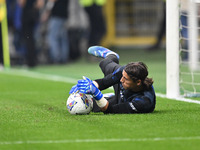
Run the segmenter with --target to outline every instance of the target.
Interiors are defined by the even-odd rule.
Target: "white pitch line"
[[[185,102],[192,103],[200,104],[200,101],[196,100],[189,99],[181,97],[179,98],[169,98],[164,94],[156,93],[157,98],[158,97],[167,98],[171,100],[173,100]]]
[[[64,77],[56,75],[52,75],[40,73],[30,71],[26,70],[12,69],[8,69],[10,70],[0,70],[0,74],[1,73],[12,75],[15,75],[27,77],[39,79],[52,81],[59,82],[63,82],[68,83],[75,84],[77,83],[77,79],[66,77]],[[165,94],[157,93],[156,94],[157,97],[167,98],[171,100],[175,100],[185,102],[191,103],[200,104],[200,101],[196,100],[189,99],[180,97],[181,98],[168,98]]]
[[[152,141],[156,142],[157,141],[167,141],[171,140],[175,141],[190,140],[200,140],[200,136],[197,136],[193,137],[165,137],[147,138],[128,138],[110,139],[84,139],[66,140],[55,140],[37,141],[10,141],[0,142],[0,145],[11,145],[28,144],[52,144],[69,143],[95,143],[112,142],[139,142]]]
[[[66,77],[64,77],[56,75],[52,75],[40,73],[30,71],[26,70],[8,69],[10,70],[6,70],[0,71],[0,73],[12,75],[22,76],[27,77],[34,78],[38,79],[47,80],[58,82],[63,82],[75,84],[77,83],[77,79]]]

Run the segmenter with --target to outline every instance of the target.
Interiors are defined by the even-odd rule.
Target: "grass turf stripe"
[[[68,83],[75,84],[77,83],[77,79],[72,78],[68,77],[64,77],[56,75],[52,75],[40,73],[27,70],[22,69],[18,70],[20,69],[10,69],[8,70],[1,70],[0,73],[6,74],[13,75],[23,76],[33,78],[44,80],[46,80],[58,82],[63,82]],[[169,98],[167,99],[174,100],[175,100],[184,102],[200,104],[200,101],[196,100],[194,100],[186,98],[181,97],[179,98]],[[157,93],[156,94],[157,97],[167,98],[167,96],[165,94]]]

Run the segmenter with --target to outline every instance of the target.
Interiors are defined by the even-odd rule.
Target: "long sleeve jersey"
[[[101,79],[97,79],[96,81],[99,85],[99,89],[102,90],[115,85],[118,85],[118,92],[120,93],[115,93],[115,101],[116,99],[117,103],[112,105],[109,104],[108,109],[103,113],[147,113],[152,112],[155,108],[156,103],[156,99],[155,92],[153,86],[152,86],[147,90],[142,91],[138,92],[134,92],[130,90],[125,90],[122,85],[120,81],[120,80],[122,76],[122,72],[125,67],[126,66],[123,66],[119,68],[112,73],[108,75]]]

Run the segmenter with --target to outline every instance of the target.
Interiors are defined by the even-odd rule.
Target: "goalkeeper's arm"
[[[101,111],[106,111],[109,105],[109,103],[102,95],[102,98],[98,100],[96,100],[97,105],[100,107]],[[95,81],[93,81],[93,83],[100,92],[100,90],[98,88],[99,86],[97,82]]]
[[[106,111],[109,105],[109,102],[104,98],[102,93],[101,92],[98,88],[99,86],[97,82],[95,81],[93,81],[86,77],[82,77],[84,78],[83,80],[79,80],[77,86],[80,91],[79,91],[80,93],[91,94],[95,100],[97,104],[101,109],[102,111]]]

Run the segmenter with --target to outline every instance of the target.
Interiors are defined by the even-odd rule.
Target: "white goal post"
[[[199,39],[198,40],[200,27],[199,28],[198,22],[200,19],[198,12],[197,6],[199,6],[200,0],[166,0],[166,58],[166,94],[168,98],[177,98],[182,96],[180,89],[182,89],[182,92],[185,96],[198,97],[200,96],[200,71],[199,73],[200,64],[200,60]],[[181,5],[186,2],[187,10],[187,14],[182,13]],[[188,33],[188,37],[184,37],[181,32],[184,27]],[[180,18],[183,16],[187,18],[187,25],[183,24]],[[187,48],[183,47],[181,41],[184,40],[188,44]],[[183,59],[182,53],[186,53],[187,57],[184,61]],[[190,81],[182,81],[186,79],[186,75],[191,78]],[[192,89],[188,90],[184,88],[190,86]],[[194,77],[199,78],[197,81]]]
[[[176,98],[180,96],[179,89],[180,91],[179,80],[179,0],[166,0],[166,90],[166,94],[168,98]]]

